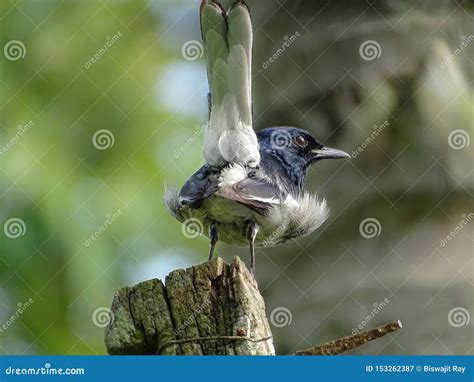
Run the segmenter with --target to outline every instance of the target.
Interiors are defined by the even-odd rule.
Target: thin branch
[[[303,350],[297,351],[294,355],[335,355],[360,346],[368,342],[384,336],[389,333],[396,331],[402,328],[402,323],[398,320],[387,324],[368,331],[363,332],[326,343],[318,346]]]

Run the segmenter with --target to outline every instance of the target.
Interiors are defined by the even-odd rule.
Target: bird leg
[[[255,248],[254,246],[256,237],[260,229],[260,227],[257,223],[253,222],[249,222],[249,224],[247,227],[247,240],[249,241],[251,261],[251,272],[255,279],[256,272],[255,267]]]
[[[218,234],[217,230],[214,225],[211,225],[209,229],[210,245],[208,260],[208,261],[212,260],[214,252],[215,247],[218,240]]]

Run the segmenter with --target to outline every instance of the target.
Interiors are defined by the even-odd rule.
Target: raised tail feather
[[[227,13],[222,6],[215,1],[202,1],[200,13],[202,35],[204,43],[211,99],[210,124],[206,130],[204,148],[204,156],[207,163],[212,166],[221,166],[227,162],[256,166],[260,160],[257,138],[252,127],[251,72],[253,33],[249,10],[243,1],[237,1]]]

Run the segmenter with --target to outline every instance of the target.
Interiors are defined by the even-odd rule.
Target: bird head
[[[272,127],[260,131],[257,135],[260,146],[260,150],[266,153],[281,156],[288,160],[303,163],[308,166],[317,161],[324,159],[337,159],[350,158],[350,155],[343,151],[325,146],[315,138],[307,131],[302,129],[290,127]]]
[[[301,190],[303,186],[307,168],[312,164],[323,159],[337,159],[350,158],[349,154],[343,151],[325,146],[311,135],[309,132],[302,129],[290,127],[273,127],[264,129],[257,133],[261,156],[267,159],[262,164],[273,169],[279,168],[283,170],[287,175],[288,182],[291,186],[295,186]]]

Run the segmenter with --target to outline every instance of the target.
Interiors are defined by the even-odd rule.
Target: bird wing
[[[229,199],[244,205],[262,215],[268,215],[274,207],[280,204],[284,197],[279,189],[274,185],[262,178],[255,177],[253,178],[246,178],[232,185],[219,188],[216,192],[216,195]]]
[[[207,165],[202,167],[188,179],[179,192],[179,197],[181,205],[193,205],[210,196],[217,191],[219,182],[218,177]]]
[[[205,132],[204,145],[204,157],[208,165],[219,168],[227,163],[236,163],[255,167],[260,161],[260,156],[257,138],[252,126],[251,71],[253,34],[249,10],[243,1],[236,2],[227,13],[217,1],[211,0],[202,0],[200,12],[201,30],[204,44],[210,92],[210,120]]]

